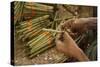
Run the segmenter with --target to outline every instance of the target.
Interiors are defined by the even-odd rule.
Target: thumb
[[[57,40],[55,41],[56,45],[62,45],[63,43],[59,40]]]

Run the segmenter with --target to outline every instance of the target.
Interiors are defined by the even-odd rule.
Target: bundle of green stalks
[[[46,5],[38,3],[25,3],[24,5],[23,16],[24,20],[27,20],[38,17],[45,15],[52,15],[54,7],[49,5]]]
[[[26,5],[25,3],[25,8],[26,8],[39,11],[44,11],[53,12],[53,6],[46,5],[37,3],[27,3]]]
[[[39,53],[53,46],[51,43],[53,40],[53,39],[52,35],[48,32],[44,32],[32,40],[27,43],[27,45],[29,45],[31,49],[30,54],[29,58],[30,57],[31,58],[38,54]]]
[[[58,12],[55,12],[54,16],[54,20],[51,22],[49,18],[52,16],[49,14],[53,12],[53,8],[55,8],[53,6],[41,4],[35,3],[24,3],[24,7],[24,11],[23,13],[28,12],[30,13],[31,11],[35,11],[34,17],[31,16],[31,19],[23,21],[24,22],[19,22],[19,24],[20,25],[16,26],[16,32],[19,37],[18,40],[20,40],[24,42],[25,42],[25,46],[28,47],[28,52],[26,53],[29,58],[31,58],[35,57],[39,54],[45,51],[46,50],[50,49],[50,48],[55,46],[55,37],[57,33],[61,32],[63,31],[58,31],[56,30],[62,19],[60,19]],[[55,62],[64,62],[67,58],[62,55],[62,56],[59,57],[59,60],[55,60]],[[39,15],[37,18],[36,15]],[[25,9],[29,9],[27,10],[25,10]],[[57,19],[59,20],[56,20]],[[48,28],[50,29],[47,29]]]
[[[30,52],[28,52],[30,58],[31,58],[44,51],[45,50],[46,50],[51,47],[55,45],[50,45],[51,42],[52,44],[53,39],[54,39],[52,35],[52,32],[47,32],[42,30],[42,28],[46,28],[49,24],[50,23],[48,19],[49,17],[49,15],[44,15],[44,16],[36,18],[37,19],[33,19],[28,21],[20,22],[20,25],[16,27],[17,29],[16,33],[18,34],[19,38],[19,40],[26,41],[27,41],[27,44],[24,45],[27,46],[30,48]]]
[[[24,4],[25,3],[16,1],[15,3],[14,1],[14,24],[15,24],[22,21],[22,16]]]
[[[30,39],[35,36],[37,34],[42,31],[41,30],[42,28],[47,26],[50,25],[48,24],[49,22],[48,18],[49,18],[49,15],[45,15],[41,17],[39,17],[35,19],[29,20],[28,21],[20,22],[20,25],[15,28],[19,29],[16,31],[20,36],[19,39],[22,39],[23,41],[28,38]],[[47,25],[48,24],[48,25]]]

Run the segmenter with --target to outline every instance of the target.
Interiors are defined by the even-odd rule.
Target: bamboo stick
[[[29,47],[33,47],[31,48],[38,46],[39,43],[39,45],[45,41],[45,39],[51,38],[50,37],[49,33],[48,35],[46,35],[39,39],[37,39],[37,43],[35,40],[35,43]],[[36,46],[36,44],[37,44],[37,45]]]
[[[34,38],[27,43],[27,45],[28,45],[33,42],[33,41],[37,39],[44,34],[42,34],[43,32],[40,34],[40,35]]]
[[[28,3],[25,5],[31,6],[44,8],[53,9],[53,6],[46,5],[37,3]]]
[[[28,38],[28,39],[31,38],[29,34],[23,34],[21,40],[22,38],[22,42],[23,41]]]
[[[29,33],[25,34],[24,35],[23,39],[30,38],[30,35],[35,33],[32,32],[39,32],[37,30],[40,30],[40,28],[36,30]]]
[[[22,7],[21,2],[18,7],[14,10],[14,15],[17,15],[18,17],[18,12],[19,14],[21,7],[20,9],[21,5]]]
[[[25,32],[24,30],[23,33],[24,34],[31,32],[34,32],[34,30],[38,30],[37,31],[43,27],[40,26],[43,26],[39,24],[33,27],[34,26],[30,27],[28,27]]]
[[[27,27],[27,28],[31,26],[34,27],[41,24],[41,25],[46,24],[44,22],[46,21],[42,21],[34,23],[34,25],[31,21],[29,22],[25,22],[28,24],[23,25],[19,25],[21,30],[22,29],[23,29]],[[27,23],[32,23],[30,25]]]
[[[53,11],[53,7],[51,6],[41,4],[35,3],[30,5],[29,4],[25,4],[25,7],[29,9],[39,10],[44,11],[48,11],[52,12]],[[44,9],[43,10],[43,8],[44,8]]]
[[[41,34],[41,30],[38,31],[29,36],[29,38],[35,37],[34,36],[39,34],[40,32]]]
[[[28,24],[26,28],[23,28],[17,31],[17,33],[19,33],[23,32],[24,34],[24,32],[28,32],[31,28],[33,30],[42,26],[43,26],[44,23],[36,23],[36,24],[29,26],[28,27]],[[29,28],[30,26],[30,29]]]
[[[49,18],[49,15],[45,15],[31,20],[27,20],[30,21],[32,21],[33,24],[37,22],[39,22]],[[24,25],[28,23],[23,23],[20,25]],[[26,21],[26,22],[27,22],[27,21]]]
[[[20,2],[14,2],[14,10],[18,8],[20,4]]]
[[[42,33],[44,34],[36,40],[36,41],[29,45],[30,46],[34,45],[36,43],[40,40],[41,40],[47,35],[49,34]]]
[[[34,53],[48,44],[48,41],[52,38],[49,38],[47,39],[38,46],[31,49],[31,53],[30,51],[31,54]]]
[[[18,14],[20,14],[16,16],[18,16],[18,21],[21,21],[22,19],[22,15],[23,7],[23,3],[21,3],[20,8],[19,12],[20,11]]]
[[[48,29],[44,28],[42,30],[44,31],[53,32],[60,33],[65,31],[59,31],[51,29]]]
[[[31,58],[44,51],[48,49],[49,48],[53,47],[55,45],[51,45],[51,44],[47,46],[46,46],[43,48],[34,53],[29,56]]]

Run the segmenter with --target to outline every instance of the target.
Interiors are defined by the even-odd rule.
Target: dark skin
[[[97,29],[97,18],[95,17],[91,17],[89,18],[79,18],[75,19],[74,17],[74,19],[70,19],[70,20],[64,22],[62,26],[63,27],[69,29],[71,29],[72,33],[81,33],[79,34],[86,32],[87,30],[96,29]]]
[[[58,50],[59,51],[63,53],[67,56],[75,58],[80,61],[89,61],[88,57],[86,56],[84,52],[80,49],[72,38],[69,34],[70,33],[64,32],[57,34],[56,41],[56,46]],[[71,21],[68,21],[69,23],[67,23],[66,22],[61,25],[61,29],[62,27],[71,28],[73,34],[74,33],[82,33],[87,31],[88,30],[92,29],[96,29],[97,23],[97,19],[95,18],[79,18],[81,19],[77,19],[76,21],[71,20]],[[72,22],[71,23],[70,25],[70,22]],[[74,30],[76,31],[73,31]],[[61,39],[62,38],[64,39]]]

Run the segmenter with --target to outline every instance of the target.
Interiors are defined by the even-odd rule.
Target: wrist
[[[79,55],[77,57],[78,60],[81,61],[89,61],[88,57],[86,56],[84,52],[80,49]]]

